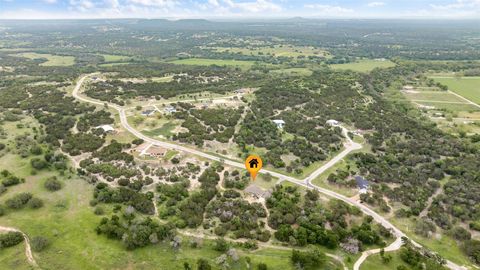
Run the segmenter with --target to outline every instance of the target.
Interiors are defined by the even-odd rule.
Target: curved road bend
[[[29,263],[34,267],[38,267],[38,265],[35,260],[32,253],[29,239],[27,235],[21,231],[15,228],[9,227],[0,226],[0,231],[13,232],[19,232],[23,235],[25,242],[25,254]]]
[[[360,144],[353,142],[349,137],[346,129],[342,126],[342,130],[347,140],[344,150],[324,165],[302,180],[299,180],[293,177],[276,172],[264,169],[259,172],[264,173],[268,173],[275,177],[279,178],[310,189],[314,189],[326,195],[357,207],[366,214],[372,216],[375,221],[388,229],[391,229],[396,238],[394,242],[384,249],[387,251],[393,251],[398,250],[401,246],[401,237],[407,236],[386,219],[365,205],[343,195],[327,189],[312,184],[311,181],[341,160],[352,151],[362,148]],[[212,160],[224,163],[231,166],[243,169],[245,164],[226,159],[199,151],[194,149],[171,143],[153,139],[146,136],[129,125],[124,109],[117,105],[107,104],[112,108],[116,109],[119,113],[122,126],[135,136],[155,145],[189,153]],[[82,76],[77,82],[72,92],[72,96],[79,100],[98,105],[103,105],[106,103],[87,98],[82,96],[78,93],[85,79],[93,74],[88,74]],[[370,250],[364,252],[354,265],[354,270],[358,270],[363,261],[371,254],[377,253],[381,250]],[[458,265],[448,260],[446,266],[453,270],[466,270],[467,268]],[[411,240],[416,247],[421,247],[421,245]]]

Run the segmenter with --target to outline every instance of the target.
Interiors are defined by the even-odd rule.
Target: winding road
[[[351,152],[362,148],[362,145],[354,142],[349,137],[347,128],[341,127],[344,135],[347,139],[344,145],[345,149],[337,155],[304,179],[300,180],[293,177],[276,172],[264,169],[261,170],[260,173],[268,173],[282,181],[288,181],[293,183],[310,189],[314,189],[328,196],[342,201],[350,205],[358,207],[361,211],[370,216],[377,222],[386,228],[391,230],[396,239],[393,243],[386,247],[384,251],[394,251],[399,249],[402,244],[401,238],[407,236],[385,218],[366,206],[354,200],[343,195],[327,189],[314,185],[312,181],[345,157]],[[108,104],[109,107],[116,109],[119,113],[121,125],[128,131],[138,138],[139,138],[154,145],[185,152],[208,159],[224,163],[230,166],[243,169],[245,164],[202,152],[198,150],[172,143],[156,140],[146,136],[132,127],[128,122],[124,108],[114,104]],[[88,77],[98,73],[82,75],[77,82],[72,92],[72,96],[81,101],[103,106],[105,103],[100,101],[94,100],[80,95],[79,92],[83,83]],[[369,255],[380,252],[380,249],[374,249],[363,252],[361,256],[354,265],[354,270],[359,270],[361,265]],[[447,260],[446,266],[453,270],[466,270],[467,268],[456,264]],[[413,241],[411,241],[414,246],[421,247],[421,245]]]

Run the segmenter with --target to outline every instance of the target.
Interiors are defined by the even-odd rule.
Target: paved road
[[[392,244],[385,248],[386,251],[391,251],[398,250],[401,246],[401,237],[407,236],[386,219],[365,205],[343,195],[327,189],[312,184],[311,181],[341,160],[352,151],[362,148],[361,145],[352,141],[347,134],[348,130],[343,127],[341,127],[347,141],[344,146],[346,148],[338,155],[308,176],[302,180],[297,179],[293,177],[276,172],[264,169],[261,170],[260,173],[268,173],[281,180],[288,181],[307,188],[316,190],[330,197],[343,201],[348,204],[358,207],[361,211],[370,216],[378,223],[382,224],[385,228],[390,229],[396,238]],[[127,130],[137,137],[154,145],[189,153],[216,161],[223,162],[227,165],[243,169],[245,164],[226,159],[190,148],[179,145],[150,138],[144,135],[129,125],[124,109],[119,106],[109,104],[109,107],[114,108],[119,112],[121,124]],[[105,103],[88,98],[82,96],[78,93],[83,83],[87,77],[93,74],[82,76],[78,81],[72,93],[73,96],[79,100],[98,105],[103,105]],[[355,264],[354,270],[358,270],[363,261],[371,254],[375,253],[375,249],[364,253]],[[447,267],[453,270],[464,270],[465,268],[447,260]],[[411,241],[416,247],[422,247],[417,242]]]

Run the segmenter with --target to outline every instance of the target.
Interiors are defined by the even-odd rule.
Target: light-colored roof
[[[101,128],[102,129],[106,132],[112,131],[116,130],[110,125],[101,125],[96,127],[97,129]]]
[[[337,125],[340,123],[336,120],[332,119],[328,120],[325,122],[330,125]]]
[[[271,120],[276,124],[285,124],[285,121],[280,119],[275,119],[277,120]]]

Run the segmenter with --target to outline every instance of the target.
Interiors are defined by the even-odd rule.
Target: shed
[[[277,126],[277,128],[282,129],[283,129],[284,125],[285,125],[285,121],[280,119],[275,119],[277,120],[272,120]]]
[[[115,131],[115,129],[110,125],[99,125],[101,126],[97,126],[96,129],[101,129],[106,133],[111,133]]]
[[[331,120],[327,120],[326,123],[327,125],[334,126],[339,126],[340,123],[336,120],[330,119]]]
[[[167,113],[175,113],[177,111],[175,107],[171,106],[166,106],[168,107],[165,107],[164,111]]]
[[[143,116],[150,116],[154,114],[155,112],[155,110],[146,110],[141,113]]]

